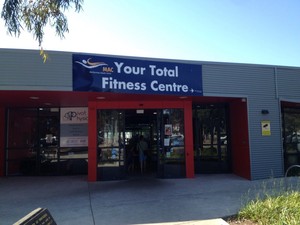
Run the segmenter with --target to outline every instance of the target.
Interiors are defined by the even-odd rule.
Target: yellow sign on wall
[[[270,121],[261,121],[262,136],[270,136],[271,134]]]

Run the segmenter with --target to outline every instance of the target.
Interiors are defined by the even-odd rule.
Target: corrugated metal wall
[[[248,112],[251,160],[251,175],[252,179],[256,179],[283,176],[283,167],[281,134],[280,105],[279,99],[283,98],[290,99],[295,99],[300,102],[300,69],[296,68],[267,66],[223,63],[212,63],[190,62],[193,63],[198,63],[203,65],[203,88],[204,96],[237,97],[242,97],[247,98],[248,106]],[[49,58],[45,64],[37,51],[1,49],[0,54],[0,90],[57,90],[68,91],[72,90],[72,53],[62,52],[55,52],[49,51]],[[271,136],[262,136],[261,123],[264,119],[271,122]],[[267,109],[270,113],[266,115],[260,114],[262,109]]]
[[[10,50],[1,49],[0,58],[0,90],[63,90],[67,91],[72,90],[72,53],[54,52],[48,52],[49,57],[45,63],[44,62],[38,51],[24,50]]]
[[[283,67],[281,68],[277,68],[277,72],[278,90],[278,94],[280,98],[285,99],[298,100],[300,103],[300,86],[299,88],[300,80],[300,69],[298,68],[287,68]]]
[[[257,179],[275,177],[279,177],[283,175],[283,164],[282,155],[280,110],[278,100],[276,97],[276,92],[275,71],[273,67],[253,65],[223,64],[208,64],[203,66],[203,91],[205,96],[213,95],[214,96],[234,96],[247,97],[248,105],[249,135],[250,137],[251,179]],[[270,121],[271,127],[271,136],[262,136],[261,121],[264,120]],[[264,115],[261,113],[261,109],[267,109],[270,114]]]

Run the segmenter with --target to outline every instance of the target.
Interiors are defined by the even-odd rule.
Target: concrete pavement
[[[231,174],[221,175],[200,175],[193,179],[158,179],[151,177],[136,177],[128,180],[99,182],[89,183],[86,176],[20,177],[6,177],[0,178],[0,225],[6,225],[14,223],[36,208],[47,208],[58,225],[103,225],[138,224],[153,224],[161,223],[174,224],[180,222],[194,224],[199,221],[222,218],[236,214],[244,203],[267,186],[266,183],[274,182],[268,180],[250,181]]]

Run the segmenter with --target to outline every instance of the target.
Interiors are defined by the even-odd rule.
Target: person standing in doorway
[[[146,141],[145,142],[144,137],[145,136],[141,135],[139,140],[137,144],[137,149],[139,154],[139,158],[140,164],[141,173],[143,173],[146,167],[146,161],[147,157],[148,145]]]

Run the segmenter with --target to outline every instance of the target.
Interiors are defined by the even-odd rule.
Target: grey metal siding
[[[251,171],[252,179],[259,179],[264,178],[279,177],[283,175],[283,157],[282,150],[281,133],[281,129],[280,110],[278,104],[278,100],[270,96],[260,96],[253,95],[248,98],[249,109],[248,110],[250,143],[251,165]],[[271,131],[271,136],[263,136],[262,134],[261,121],[270,121]],[[264,116],[261,112],[262,109],[266,109],[270,112]]]
[[[250,147],[251,169],[251,178],[254,179],[283,176],[283,169],[280,110],[279,99],[283,98],[300,100],[300,68],[293,68],[243,64],[192,62],[189,63],[202,65],[203,87],[204,96],[218,96],[222,97],[231,96],[247,98],[248,106],[248,112]],[[72,53],[49,51],[49,58],[45,64],[37,51],[31,50],[22,50],[0,49],[0,90],[54,90],[68,91],[72,90]],[[268,120],[271,124],[271,136],[262,136],[261,131],[261,121]],[[266,115],[260,114],[262,109],[267,109],[270,113]],[[183,62],[178,60],[168,60],[174,62]]]
[[[300,69],[298,68],[278,68],[277,71],[278,92],[278,94],[281,98],[292,99],[300,99]]]
[[[269,67],[250,66],[244,65],[236,65],[226,64],[220,65],[203,65],[203,93],[219,93],[221,97],[223,94],[246,95],[250,95],[254,94],[261,95],[270,95],[274,96],[275,91],[274,78],[274,69]]]
[[[267,178],[272,176],[279,177],[283,175],[283,164],[282,155],[280,110],[276,96],[276,92],[275,71],[273,67],[263,66],[228,64],[210,64],[206,65],[203,65],[203,91],[205,96],[213,95],[214,96],[246,96],[248,101],[248,112],[250,149],[251,167],[251,179],[256,179]],[[262,136],[261,123],[264,120],[270,121],[271,125],[271,136]],[[262,109],[267,109],[270,113],[266,115],[260,114]]]
[[[72,90],[72,56],[70,53],[54,52],[48,51],[49,57],[45,63],[44,62],[38,51],[28,50],[1,50],[0,57],[0,90]]]

